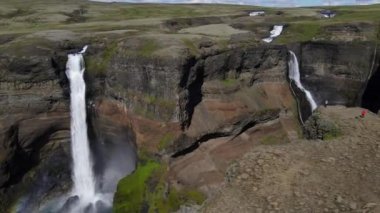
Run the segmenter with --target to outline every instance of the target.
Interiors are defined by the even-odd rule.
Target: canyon
[[[294,20],[293,14],[280,17],[274,12],[265,17],[247,17],[249,8],[220,6],[226,15],[207,17],[211,6],[182,6],[184,11],[188,7],[200,8],[196,17],[167,17],[156,14],[149,18],[135,17],[116,23],[114,16],[101,28],[96,28],[100,21],[90,15],[85,22],[66,22],[54,30],[39,28],[47,23],[44,16],[34,12],[18,15],[9,21],[8,31],[0,31],[0,212],[40,212],[42,207],[53,205],[73,188],[70,123],[70,82],[66,74],[67,55],[78,53],[85,45],[89,45],[84,58],[86,69],[84,80],[86,84],[86,120],[89,145],[93,158],[93,170],[96,181],[95,187],[105,193],[113,193],[119,181],[113,201],[113,212],[158,212],[193,211],[220,212],[225,205],[225,212],[239,208],[224,200],[233,200],[236,190],[246,208],[240,212],[271,210],[273,201],[263,201],[271,194],[265,189],[258,194],[248,191],[259,206],[250,206],[250,201],[245,202],[241,187],[253,188],[250,177],[257,181],[260,190],[269,183],[274,184],[285,180],[273,174],[294,170],[292,158],[313,163],[314,156],[333,154],[332,148],[340,153],[347,141],[353,140],[353,150],[369,149],[377,144],[376,133],[378,124],[380,60],[376,24],[366,20],[354,22],[339,19],[335,23],[321,24],[320,30],[311,38],[294,40],[293,26],[303,25]],[[295,55],[298,60],[301,83],[312,95],[318,107],[313,114],[306,94],[289,77],[290,62]],[[260,40],[270,35],[273,20],[277,21],[287,19],[282,34],[269,45]],[[362,107],[371,110],[368,120],[354,134],[355,116],[360,116],[360,109],[344,107]],[[41,25],[23,31],[21,18],[38,16],[42,20]],[[103,3],[82,3],[85,11],[103,12]],[[309,10],[300,8],[299,13],[309,19],[319,21]],[[364,205],[378,202],[378,191],[367,201],[354,201]],[[361,184],[366,185],[377,177],[377,172],[362,171],[370,177]],[[379,161],[374,152],[365,162],[370,166]],[[283,198],[284,208],[298,210],[290,204],[293,200]],[[69,1],[69,12],[78,8],[78,3]],[[320,172],[320,163],[316,167],[310,166],[305,170]],[[336,207],[319,207],[306,201],[310,207],[332,210]],[[332,174],[336,185],[339,177],[330,169],[325,174]],[[366,133],[369,138],[368,145],[360,145]],[[328,193],[331,185],[325,184],[322,193]],[[170,13],[171,6],[166,6],[161,13]],[[361,164],[360,157],[354,156],[356,163]],[[132,5],[138,11],[144,5]],[[117,5],[106,6],[110,10],[115,9]],[[301,204],[301,213],[308,210]],[[365,8],[354,13],[368,12]],[[343,179],[349,187],[351,180]],[[73,18],[65,11],[66,18]],[[363,180],[355,176],[357,183]],[[265,182],[265,177],[274,182]]]

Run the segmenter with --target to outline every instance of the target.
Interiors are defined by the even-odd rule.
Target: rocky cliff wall
[[[310,90],[316,99],[318,104],[323,104],[326,99],[331,105],[339,105],[356,106],[360,105],[363,92],[374,62],[376,44],[371,42],[355,43],[319,43],[307,42],[300,45],[300,55],[301,79],[304,83],[306,88]]]
[[[284,46],[239,47],[222,51],[210,51],[206,54],[194,56],[184,49],[184,54],[173,58],[155,56],[145,57],[127,54],[121,43],[109,47],[96,43],[89,47],[88,53],[85,57],[87,64],[86,78],[89,110],[90,135],[93,139],[92,148],[104,158],[104,150],[114,150],[120,144],[134,150],[136,144],[152,152],[164,149],[171,154],[181,153],[206,138],[237,134],[261,120],[276,119],[281,111],[290,111],[296,114],[294,101],[287,82],[288,49]],[[9,201],[13,201],[25,192],[33,192],[42,178],[47,177],[32,174],[50,174],[47,179],[54,191],[49,194],[59,193],[70,188],[69,122],[69,99],[68,82],[64,73],[67,54],[69,50],[80,48],[82,44],[57,45],[36,55],[29,55],[2,53],[0,57],[0,124],[1,128],[0,137],[1,142],[0,157],[0,184],[4,199],[3,206]],[[292,46],[299,58],[301,69],[301,76],[306,88],[310,90],[320,105],[327,98],[331,104],[358,105],[366,85],[374,54],[374,47],[372,43],[336,43],[308,42]],[[105,172],[106,165],[99,165],[96,170]],[[62,172],[58,177],[55,172],[58,167]],[[157,130],[168,132],[171,136],[161,133]],[[157,137],[170,138],[168,142]],[[61,188],[57,183],[65,183]]]
[[[19,55],[25,47],[20,46],[17,54],[13,51],[3,51],[0,56],[0,124],[1,128],[0,133],[1,149],[0,160],[0,194],[1,198],[0,211],[4,211],[18,198],[23,195],[26,202],[19,208],[34,209],[28,203],[38,204],[42,202],[36,197],[57,195],[70,188],[70,181],[71,174],[69,161],[70,157],[69,143],[70,139],[70,123],[68,102],[62,91],[60,83],[60,78],[51,62],[52,51],[34,49],[35,55]]]

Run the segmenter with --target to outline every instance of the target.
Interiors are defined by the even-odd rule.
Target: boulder
[[[307,139],[314,139],[327,140],[332,139],[339,136],[341,132],[338,126],[330,119],[324,116],[322,116],[319,112],[315,112],[305,123],[304,129],[304,133]]]

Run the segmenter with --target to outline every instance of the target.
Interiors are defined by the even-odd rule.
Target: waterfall
[[[294,81],[296,85],[301,91],[305,93],[307,99],[311,107],[311,111],[314,111],[317,107],[317,105],[312,95],[309,91],[304,88],[300,80],[300,75],[299,66],[298,62],[297,57],[294,52],[290,51],[289,50],[291,57],[288,63],[289,65],[289,78],[293,81]]]
[[[271,43],[274,39],[275,38],[281,35],[281,34],[283,30],[283,26],[281,25],[276,25],[272,28],[274,29],[270,31],[270,36],[267,38],[262,39],[263,41],[267,43]]]
[[[73,192],[72,190],[73,195],[78,196],[81,204],[86,205],[96,201],[95,184],[95,180],[92,168],[92,164],[91,153],[89,147],[89,142],[87,132],[85,95],[86,85],[83,76],[85,69],[83,55],[82,55],[86,50],[87,46],[85,46],[81,52],[68,55],[68,60],[66,66],[66,74],[70,82],[70,97],[71,105],[70,103],[71,115],[71,148],[73,163],[73,170],[72,177],[74,185]]]

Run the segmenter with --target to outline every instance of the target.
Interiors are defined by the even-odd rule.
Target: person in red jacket
[[[367,112],[367,110],[362,110],[360,117],[363,118],[366,116]]]

